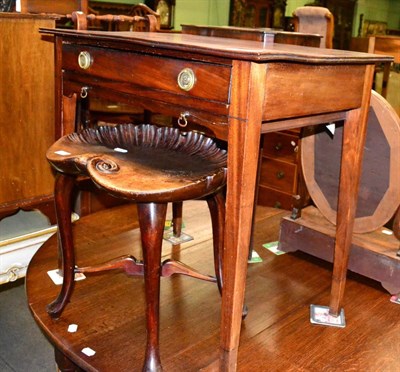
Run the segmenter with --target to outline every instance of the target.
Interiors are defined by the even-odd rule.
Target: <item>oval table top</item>
[[[354,233],[360,233],[371,232],[385,225],[394,215],[400,204],[400,119],[394,110],[386,100],[376,92],[372,91],[367,133],[359,192],[358,203],[354,227]],[[337,124],[333,135],[321,125],[311,132],[315,135],[305,135],[301,143],[301,155],[304,178],[309,194],[322,215],[331,223],[336,224],[338,190],[342,141],[343,125]]]

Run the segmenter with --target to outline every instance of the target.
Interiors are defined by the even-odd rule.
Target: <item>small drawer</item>
[[[261,185],[268,186],[289,193],[296,191],[297,181],[296,177],[297,165],[272,159],[264,157],[262,161],[261,169],[260,182]]]
[[[335,64],[307,63],[298,63],[292,62],[272,62],[268,64],[268,73],[266,74],[264,104],[263,121],[272,121],[284,118],[292,118],[324,113],[344,111],[360,107],[362,102],[362,94],[365,81],[365,65],[361,64],[339,63]],[[345,95],[343,84],[337,82],[345,82]],[[292,103],[287,105],[288,100]]]
[[[229,100],[229,91],[231,75],[231,67],[227,65],[204,63],[170,58],[149,56],[132,52],[111,50],[104,48],[89,47],[64,44],[63,49],[63,71],[70,71],[84,75],[110,80],[114,84],[132,85],[141,87],[144,95],[149,90],[171,93],[227,104]],[[177,81],[180,75],[180,82]]]
[[[258,197],[257,204],[260,205],[270,207],[278,208],[287,210],[291,210],[293,207],[294,199],[292,194],[285,193],[268,187],[263,186],[259,186],[258,193]]]
[[[263,142],[263,154],[273,158],[285,160],[289,162],[295,162],[297,158],[298,146],[298,136],[292,135],[286,133],[280,132],[270,133],[264,135]]]

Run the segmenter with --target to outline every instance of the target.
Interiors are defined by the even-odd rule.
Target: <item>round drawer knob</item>
[[[78,58],[78,62],[79,66],[83,69],[87,69],[91,66],[92,62],[92,58],[89,52],[85,51],[81,51],[83,52],[80,52]]]
[[[284,178],[285,177],[285,173],[282,171],[278,171],[276,174],[277,179],[279,179],[279,180]]]
[[[189,91],[192,89],[195,84],[196,80],[196,78],[195,74],[192,69],[188,68],[184,68],[179,74],[177,80],[179,86],[182,90]]]

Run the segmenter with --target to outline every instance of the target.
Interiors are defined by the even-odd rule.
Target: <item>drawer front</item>
[[[263,186],[259,186],[258,193],[258,199],[257,204],[259,205],[290,210],[293,208],[293,204],[294,200],[292,194],[285,193],[268,187]]]
[[[264,157],[262,161],[261,169],[260,182],[261,185],[272,187],[279,190],[289,193],[293,193],[296,188],[296,176],[297,166],[294,164],[284,162]]]
[[[296,136],[280,132],[265,134],[263,138],[263,154],[269,157],[280,159],[285,159],[286,161],[295,163],[297,158],[298,148],[298,136]]]
[[[270,63],[268,67],[268,72],[266,78],[266,87],[263,120],[267,121],[285,118],[301,117],[307,115],[343,111],[360,107],[364,85],[365,65],[328,65],[324,66],[289,63]]]
[[[231,66],[189,61],[169,58],[150,56],[129,52],[110,50],[103,48],[76,46],[65,44],[63,48],[63,59],[62,66],[64,70],[80,73],[103,79],[111,80],[115,83],[131,84],[143,87],[143,94],[148,90],[156,90],[228,104],[231,73]],[[86,52],[88,68],[81,68],[78,61],[81,52]],[[178,77],[181,73],[181,80],[182,89],[178,83]],[[190,87],[191,78],[194,86],[188,90],[184,90]],[[81,63],[86,61],[81,57]]]

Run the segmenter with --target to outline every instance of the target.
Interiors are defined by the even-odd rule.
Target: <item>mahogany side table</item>
[[[235,371],[236,365],[243,306],[259,147],[260,134],[345,119],[345,125],[341,166],[338,218],[330,309],[332,315],[339,316],[345,286],[347,266],[353,226],[370,94],[375,63],[390,61],[390,57],[353,52],[313,48],[298,46],[179,34],[85,31],[43,29],[44,33],[54,35],[56,75],[56,134],[60,135],[73,131],[76,103],[80,96],[96,96],[128,103],[134,102],[149,110],[180,118],[180,123],[190,128],[192,124],[202,125],[221,140],[228,141],[228,171],[225,234],[224,269],[224,289],[222,298],[220,371]]]

